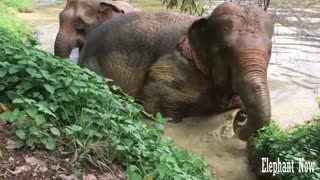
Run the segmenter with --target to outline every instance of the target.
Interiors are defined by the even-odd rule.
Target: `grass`
[[[131,180],[147,179],[161,179],[166,180],[177,179],[200,180],[213,179],[204,157],[180,150],[170,141],[164,137],[163,125],[164,120],[159,113],[155,119],[158,122],[150,126],[141,121],[150,117],[140,105],[136,104],[132,98],[127,96],[120,91],[118,87],[109,85],[105,79],[88,70],[82,69],[70,61],[60,59],[49,53],[39,50],[32,46],[33,42],[30,38],[32,32],[12,14],[8,15],[0,14],[0,23],[7,22],[7,26],[0,25],[0,102],[9,106],[10,111],[1,114],[0,118],[13,124],[11,131],[19,146],[30,149],[39,148],[44,148],[54,152],[58,147],[68,152],[77,152],[77,160],[75,167],[84,168],[91,165],[107,169],[110,165],[115,163],[123,167]],[[5,19],[11,16],[10,23]],[[7,8],[2,5],[5,11]]]
[[[31,27],[26,25],[20,20],[16,18],[16,12],[13,8],[9,8],[0,0],[0,10],[1,8],[0,15],[0,27],[6,29],[16,41],[19,41],[23,43],[35,43],[35,41],[33,35],[34,33]]]
[[[0,0],[0,2],[4,3],[6,5],[15,9],[20,12],[24,12],[28,13],[33,12],[36,4],[36,0]]]

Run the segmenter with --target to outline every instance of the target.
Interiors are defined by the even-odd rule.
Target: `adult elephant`
[[[137,91],[131,94],[141,99],[146,110],[152,113],[159,112],[176,120],[180,120],[182,117],[210,113],[216,113],[235,108],[244,108],[247,115],[247,123],[236,130],[240,139],[246,140],[255,132],[270,121],[271,109],[267,80],[267,68],[271,53],[273,28],[273,21],[266,12],[255,6],[245,6],[241,7],[233,3],[224,3],[216,7],[209,17],[198,19],[188,27],[188,31],[178,44],[173,41],[169,42],[178,48],[171,51],[167,49],[163,50],[161,43],[168,43],[167,35],[160,37],[162,33],[150,39],[148,29],[140,28],[145,26],[133,23],[137,31],[124,33],[114,38],[114,33],[117,28],[113,25],[122,22],[118,21],[108,22],[89,37],[87,45],[80,59],[80,66],[87,67],[101,75],[110,78],[126,92],[130,94],[132,89]],[[141,22],[145,21],[145,15],[140,17]],[[162,54],[159,59],[155,60],[150,57],[157,57]],[[157,26],[149,22],[148,27]],[[127,44],[131,45],[124,48],[120,45]],[[111,42],[118,42],[116,45]],[[145,54],[149,55],[146,59]]]
[[[247,115],[247,123],[237,129],[237,133],[240,139],[246,140],[251,134],[270,122],[271,114],[271,109],[269,93],[267,82],[267,69],[271,54],[272,39],[274,24],[271,18],[267,13],[258,7],[254,6],[239,6],[233,3],[224,3],[217,7],[208,18],[203,18],[193,23],[189,29],[188,33],[181,41],[178,45],[177,50],[167,54],[158,59],[155,64],[151,67],[143,88],[144,107],[150,112],[162,112],[165,116],[169,116],[178,119],[188,115],[201,114],[216,112],[222,112],[234,108],[244,108]]]
[[[126,14],[115,18],[102,24],[97,28],[88,36],[87,41],[80,56],[78,63],[81,67],[86,67],[102,76],[113,79],[115,84],[121,87],[123,91],[132,96],[139,99],[146,74],[151,65],[161,56],[166,53],[173,51],[179,41],[187,32],[188,28],[195,20],[199,19],[199,17],[178,13],[170,12],[160,12],[154,13],[141,11]]]
[[[81,50],[85,42],[85,38],[89,33],[103,22],[109,20],[114,17],[133,11],[139,11],[131,5],[124,1],[98,0],[68,0],[65,7],[59,15],[60,23],[60,27],[55,41],[54,50],[55,55],[65,58],[69,57],[70,54],[73,48],[77,48],[77,47]]]

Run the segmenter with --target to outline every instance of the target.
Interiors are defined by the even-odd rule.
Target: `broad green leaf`
[[[8,111],[9,112],[5,112],[0,114],[0,118],[6,120],[10,122],[10,120],[12,116],[12,112]]]
[[[31,68],[27,68],[26,70],[31,76],[32,77],[36,77],[37,75],[37,71],[35,69]]]
[[[3,68],[1,68],[0,71],[0,78],[4,77],[7,73],[7,69]]]
[[[51,127],[50,130],[52,133],[53,134],[57,136],[60,136],[60,132],[57,128],[53,127]]]
[[[35,117],[35,121],[38,126],[44,123],[45,121],[45,117],[42,115],[36,115]]]
[[[49,139],[46,144],[46,148],[50,150],[53,150],[55,148],[55,144],[56,145],[54,140],[50,139]]]
[[[51,93],[49,94],[54,94],[55,88],[52,86],[48,84],[45,84],[44,86],[47,91]]]
[[[16,104],[20,104],[24,103],[24,100],[20,98],[17,98],[12,101],[12,102]]]
[[[26,140],[26,142],[27,146],[28,146],[32,148],[34,147],[34,139],[32,138],[30,138]]]
[[[81,127],[77,125],[71,125],[73,126],[69,126],[69,127],[72,131],[77,132],[82,130],[82,127]]]
[[[129,175],[129,180],[143,180],[142,176],[136,173],[131,174],[133,175]]]
[[[38,127],[34,126],[33,126],[29,128],[29,130],[31,133],[32,134],[38,136],[40,135],[41,131]]]
[[[41,138],[40,140],[43,145],[45,145],[46,148],[50,150],[53,150],[55,147],[55,143],[53,139],[51,138],[45,137],[47,138]]]
[[[23,82],[22,83],[23,88],[24,86],[24,90],[28,90],[34,86],[29,82],[25,81]]]
[[[26,135],[24,131],[20,129],[15,132],[15,133],[20,139],[24,140],[26,137]]]
[[[166,174],[167,174],[169,169],[168,168],[165,164],[157,164],[156,167],[157,172],[158,171],[160,178],[164,178]]]
[[[33,107],[29,108],[26,110],[26,112],[30,117],[35,118],[35,117],[37,113],[37,109]]]
[[[70,135],[74,134],[74,130],[73,132],[72,130],[68,128],[64,128],[66,132],[66,134]]]
[[[10,67],[8,71],[10,75],[11,74],[14,74],[18,72],[19,72],[19,68],[15,66],[11,66],[13,67]]]
[[[50,79],[50,75],[48,71],[41,69],[43,70],[40,70],[41,73],[44,78],[48,80]]]

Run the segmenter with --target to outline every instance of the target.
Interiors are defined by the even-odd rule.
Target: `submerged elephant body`
[[[241,7],[232,3],[224,3],[218,6],[208,18],[203,18],[194,22],[189,29],[188,34],[180,42],[176,50],[159,58],[155,64],[150,68],[144,88],[143,95],[145,102],[145,108],[152,112],[160,111],[166,115],[180,120],[184,115],[194,115],[203,110],[207,112],[221,112],[234,108],[244,108],[247,115],[247,123],[238,129],[237,134],[242,139],[247,139],[253,133],[270,122],[271,114],[271,109],[269,93],[267,82],[267,69],[271,54],[272,43],[273,25],[272,19],[264,11],[257,7],[253,6]],[[239,96],[241,100],[241,103],[235,101]],[[189,65],[182,65],[181,62],[183,62]]]
[[[202,115],[209,115],[215,113],[219,113],[230,109],[243,108],[242,102],[235,101],[238,97],[232,93],[231,89],[220,87],[215,87],[212,83],[210,79],[203,74],[195,67],[194,62],[189,60],[182,56],[179,51],[175,51],[165,55],[158,59],[150,69],[146,78],[142,94],[145,110],[153,114],[161,112],[163,116],[173,118],[174,121],[179,122],[184,117]]]
[[[102,76],[112,79],[116,85],[120,86],[126,93],[136,98],[140,98],[143,85],[146,73],[152,64],[161,56],[166,53],[173,51],[179,41],[186,33],[188,28],[198,17],[190,16],[178,13],[167,13],[161,12],[157,13],[143,12],[134,12],[115,18],[110,21],[104,23],[96,29],[93,33],[89,35],[87,42],[80,56],[78,64],[82,67],[86,67]]]
[[[85,49],[80,58],[80,66],[88,68],[105,77],[113,79],[115,84],[119,85],[126,93],[142,100],[144,106],[147,111],[153,113],[160,112],[167,116],[177,120],[187,116],[201,115],[220,112],[235,108],[244,108],[247,115],[247,123],[238,129],[237,133],[240,139],[246,139],[260,128],[270,122],[271,112],[270,100],[267,82],[267,69],[271,54],[273,27],[273,22],[266,12],[255,6],[239,6],[233,3],[224,3],[215,8],[211,15],[205,18],[197,19],[192,23],[183,23],[183,28],[168,28],[168,22],[164,23],[159,17],[142,13],[138,15],[130,15],[126,18],[108,22],[98,28],[89,38]],[[121,28],[121,35],[115,35]],[[122,24],[128,24],[129,28]]]
[[[124,1],[98,0],[68,0],[66,5],[59,15],[60,25],[59,31],[56,38],[54,47],[54,51],[55,55],[65,58],[69,57],[70,54],[73,48],[78,48],[81,50],[85,42],[86,38],[88,34],[102,23],[113,18],[126,13],[137,11],[140,11],[131,5]]]

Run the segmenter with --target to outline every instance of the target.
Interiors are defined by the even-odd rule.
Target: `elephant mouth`
[[[78,39],[76,43],[76,47],[80,48],[78,49],[81,50],[83,48],[85,41],[81,39]]]

